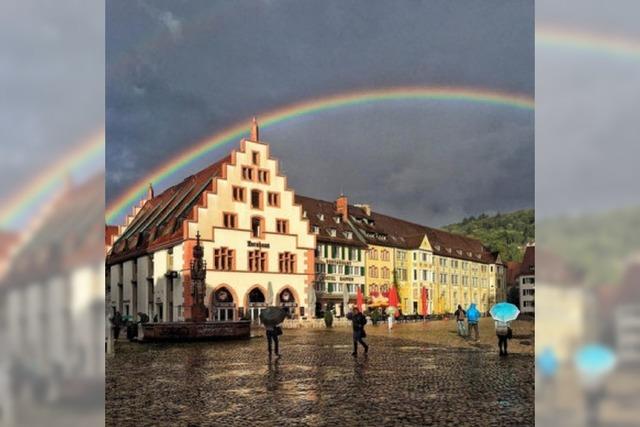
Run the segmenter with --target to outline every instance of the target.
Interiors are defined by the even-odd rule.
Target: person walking
[[[272,351],[274,345],[275,348],[275,354],[278,359],[281,355],[279,351],[279,336],[282,335],[282,327],[275,325],[265,325],[266,332],[266,336],[268,343],[268,350],[269,358],[273,357],[272,356]]]
[[[454,313],[457,325],[457,331],[459,336],[466,336],[465,320],[466,312],[461,306],[462,305],[457,305],[457,309]]]
[[[469,309],[467,310],[468,328],[468,334],[470,338],[473,330],[475,332],[475,336],[474,340],[477,341],[479,340],[479,333],[478,324],[480,316],[480,312],[476,307],[476,303],[471,303]]]
[[[496,320],[495,323],[496,334],[498,338],[498,344],[499,348],[500,356],[507,356],[507,348],[508,340],[510,336],[511,329],[510,328],[510,322],[507,322]]]
[[[364,348],[365,354],[369,353],[368,352],[369,346],[363,340],[364,337],[366,337],[366,333],[364,329],[364,326],[367,322],[366,318],[360,311],[357,307],[354,307],[351,313],[346,317],[352,321],[353,335],[353,340],[354,350],[351,356],[357,356],[358,344],[359,342]]]

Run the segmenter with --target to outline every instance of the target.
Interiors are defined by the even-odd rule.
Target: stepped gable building
[[[346,196],[341,196],[334,202],[325,201],[304,196],[296,195],[295,201],[303,207],[303,215],[310,223],[312,232],[316,237],[315,266],[315,288],[317,295],[316,313],[327,310],[334,310],[339,317],[347,313],[349,307],[344,307],[344,296],[345,288],[348,295],[349,301],[354,304],[358,286],[364,293],[365,275],[365,252],[368,245],[362,241],[355,232],[348,217],[348,205]]]
[[[282,307],[293,316],[306,316],[309,311],[308,296],[314,280],[316,236],[310,231],[309,222],[303,216],[303,210],[295,201],[294,192],[287,187],[286,177],[280,174],[277,161],[270,156],[269,145],[259,139],[258,125],[254,118],[250,138],[241,140],[239,149],[158,195],[150,188],[147,198],[137,206],[116,238],[107,257],[108,278],[111,288],[111,305],[127,317],[142,311],[158,321],[181,321],[191,319],[190,266],[196,234],[200,233],[207,267],[206,284],[206,304],[209,310],[209,319],[222,321],[249,318],[257,323],[261,309],[273,303]]]

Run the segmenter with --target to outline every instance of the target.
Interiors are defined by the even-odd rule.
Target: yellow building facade
[[[365,295],[371,295],[371,292],[385,292],[389,290],[394,283],[394,248],[378,245],[369,245],[365,253]]]

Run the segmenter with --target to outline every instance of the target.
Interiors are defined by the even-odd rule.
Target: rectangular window
[[[233,196],[233,200],[236,201],[241,202],[245,202],[245,189],[241,187],[234,186],[232,190]]]
[[[288,220],[278,219],[276,221],[276,229],[277,233],[283,234],[287,234],[288,232]]]
[[[242,169],[242,178],[246,180],[253,181],[254,178],[253,169],[252,167],[243,166]]]
[[[262,199],[262,192],[258,190],[252,190],[251,193],[251,207],[255,209],[261,209],[263,208]]]
[[[213,256],[214,263],[213,270],[230,271],[235,269],[235,263],[234,250],[230,249],[226,247],[223,247],[218,249],[214,249],[214,258]]]
[[[259,165],[259,160],[260,156],[259,152],[255,151],[252,151],[252,164],[255,165]]]
[[[267,170],[261,169],[259,170],[258,171],[258,181],[261,183],[269,184],[269,171]]]
[[[332,258],[337,259],[338,257],[338,247],[336,245],[332,245]]]
[[[417,275],[417,270],[413,270],[413,280],[416,281],[417,281],[418,273]]]
[[[279,193],[270,192],[268,192],[268,205],[274,207],[279,207],[280,205]]]
[[[296,261],[295,263],[296,258],[295,254],[289,253],[290,252],[279,253],[279,271],[282,273],[296,273]]]
[[[263,218],[259,217],[252,217],[251,221],[252,237],[259,238],[263,238],[264,228],[264,222]]]
[[[237,228],[237,215],[232,213],[223,213],[223,226],[226,228]]]
[[[259,250],[255,250],[253,251],[249,251],[248,255],[249,265],[249,271],[256,272],[265,272],[267,269],[267,253]]]

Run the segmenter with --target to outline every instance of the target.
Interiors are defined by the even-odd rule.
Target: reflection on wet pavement
[[[360,425],[423,425],[431,423],[442,425],[532,425],[534,417],[533,357],[529,354],[516,354],[501,359],[494,350],[473,347],[455,348],[425,343],[421,330],[419,339],[411,339],[411,328],[403,332],[395,331],[393,338],[379,331],[369,334],[370,354],[353,358],[350,333],[347,329],[321,330],[286,330],[281,343],[282,357],[269,360],[266,353],[266,342],[262,339],[233,342],[140,345],[120,342],[116,355],[107,361],[107,425],[326,425],[345,422]]]

